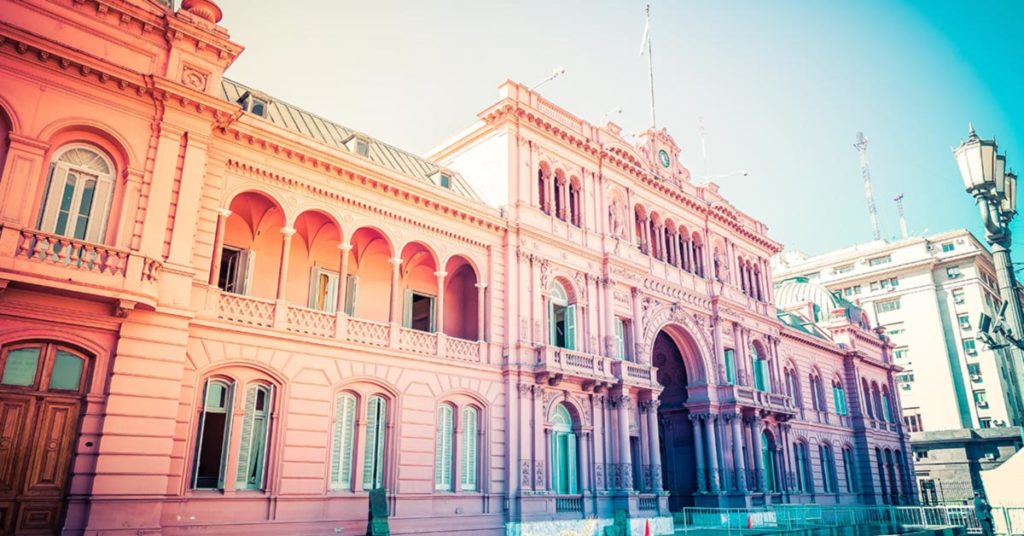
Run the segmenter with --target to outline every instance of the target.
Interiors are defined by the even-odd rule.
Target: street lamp
[[[1016,213],[1016,174],[1006,169],[1006,156],[998,154],[998,147],[995,140],[981,140],[971,125],[968,139],[960,144],[954,153],[966,191],[976,198],[985,228],[985,237],[992,250],[1000,293],[1004,305],[992,331],[1007,341],[994,341],[988,330],[983,330],[983,336],[991,348],[999,348],[1012,345],[1013,368],[1024,366],[1021,351],[1024,347],[1024,324],[1010,255],[1011,236],[1009,225]],[[989,324],[983,319],[983,326]]]

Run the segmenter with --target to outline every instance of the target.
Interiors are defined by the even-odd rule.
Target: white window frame
[[[337,295],[340,278],[340,274],[336,271],[330,270],[317,266],[311,267],[309,293],[307,305],[308,308],[332,314],[336,312],[337,304]],[[327,277],[326,289],[322,288],[321,281],[321,277]],[[322,292],[324,296],[324,302],[321,307],[317,302]]]
[[[51,161],[42,203],[40,208],[37,226],[41,231],[93,243],[103,243],[114,191],[116,169],[111,159],[100,149],[94,145],[82,143],[73,143],[62,147],[54,156]],[[80,213],[85,181],[92,179],[96,181],[85,231],[82,237],[74,237]],[[69,162],[61,159],[73,151],[78,150],[91,152],[107,167],[106,172]],[[70,174],[76,177],[64,230],[58,233],[56,227],[61,207],[63,195]]]

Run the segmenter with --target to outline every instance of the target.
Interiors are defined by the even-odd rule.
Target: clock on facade
[[[662,166],[666,168],[670,167],[671,161],[669,155],[665,149],[661,149],[658,153],[659,159]]]

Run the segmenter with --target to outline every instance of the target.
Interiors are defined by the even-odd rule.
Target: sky
[[[771,237],[790,248],[814,255],[872,239],[855,139],[859,130],[869,139],[868,154],[883,238],[900,235],[894,197],[902,192],[910,234],[930,234],[965,226],[981,236],[982,224],[973,200],[965,193],[951,151],[966,136],[969,121],[983,138],[996,138],[1011,167],[1024,173],[1024,41],[1020,37],[1024,3],[1016,0],[964,1],[652,0],[651,25],[657,126],[667,128],[681,148],[680,160],[695,177],[716,176],[723,195],[739,209],[767,223]],[[246,50],[228,72],[228,77],[420,155],[474,122],[477,113],[498,100],[497,86],[507,78],[534,85],[560,66],[567,72],[539,89],[545,97],[592,123],[619,107],[610,117],[628,133],[643,131],[650,123],[647,58],[640,56],[645,2],[588,0],[493,2],[445,0],[431,2],[303,0],[266,9],[251,0],[218,0],[225,14],[221,23]],[[1015,257],[1024,259],[1024,235],[1014,235]],[[701,152],[700,124],[705,129],[706,159]]]

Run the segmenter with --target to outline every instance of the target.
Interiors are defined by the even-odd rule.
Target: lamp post
[[[992,341],[989,335],[989,345],[996,348],[1008,346],[1012,357],[1011,370],[1024,366],[1022,359],[1024,344],[1024,316],[1022,312],[1010,255],[1011,235],[1009,225],[1016,213],[1017,176],[1006,168],[1006,156],[999,154],[995,140],[981,140],[971,125],[968,139],[962,142],[954,153],[967,192],[975,197],[985,226],[985,237],[992,250],[1000,293],[1006,318],[997,319],[994,332],[1002,336],[1009,344]]]

